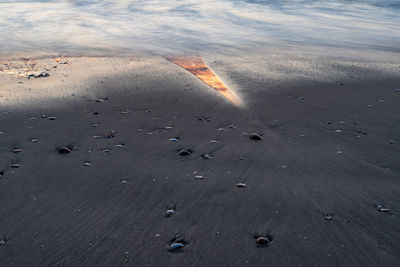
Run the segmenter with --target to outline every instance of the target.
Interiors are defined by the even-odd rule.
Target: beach
[[[400,61],[397,52],[365,53],[361,56],[344,52],[322,56],[310,52],[264,50],[235,56],[215,53],[203,56],[204,63],[243,101],[243,106],[237,106],[186,70],[159,55],[141,55],[114,57],[84,57],[52,56],[35,58],[3,57],[0,61],[0,239],[4,241],[0,247],[1,266],[10,266],[397,266],[400,261],[399,199],[400,153]],[[257,242],[260,236],[268,241],[263,244]],[[174,243],[181,243],[183,247],[172,249]]]

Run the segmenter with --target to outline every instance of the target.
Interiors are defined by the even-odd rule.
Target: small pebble
[[[72,150],[70,148],[66,147],[60,147],[58,150],[59,153],[62,154],[67,154],[72,152]]]
[[[256,141],[262,140],[262,139],[261,135],[260,135],[256,133],[251,133],[250,135],[249,133],[249,138],[252,140],[258,140]]]
[[[187,156],[191,155],[191,152],[188,150],[183,149],[181,150],[177,153],[181,156]]]
[[[175,210],[173,209],[168,209],[166,212],[166,216],[169,217],[175,214]]]
[[[260,245],[266,245],[270,243],[271,242],[269,238],[265,237],[259,237],[256,239],[256,243]]]
[[[184,247],[184,244],[182,243],[173,243],[170,245],[170,249],[173,250],[175,250],[180,249]]]
[[[204,159],[212,159],[213,157],[213,155],[211,154],[204,154],[200,156]]]
[[[240,188],[245,188],[247,185],[245,183],[239,182],[241,183],[237,183],[236,186]]]

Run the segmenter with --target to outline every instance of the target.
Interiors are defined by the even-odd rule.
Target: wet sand
[[[66,65],[51,58],[39,60],[37,71],[49,71],[50,77],[32,78],[20,77],[15,73],[0,72],[0,172],[0,239],[4,241],[0,246],[1,265],[7,266],[397,266],[400,261],[400,198],[400,91],[399,60],[381,62],[323,61],[310,57],[306,59],[275,56],[257,58],[205,58],[206,62],[228,87],[235,90],[242,97],[245,107],[236,107],[187,71],[161,57],[141,58],[68,58]],[[177,233],[185,239],[184,247],[170,252],[170,243]],[[256,243],[257,236],[267,236],[271,242],[263,247]],[[263,140],[250,140],[249,133],[258,133]],[[61,154],[57,149],[64,146],[70,148],[71,153]],[[190,155],[179,156],[181,149],[191,151]],[[167,209],[174,209],[174,214],[167,215]]]

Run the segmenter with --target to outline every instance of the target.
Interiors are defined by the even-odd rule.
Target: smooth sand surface
[[[29,79],[17,75],[30,71],[23,61],[1,60],[0,82],[0,238],[4,241],[0,248],[1,266],[397,266],[400,261],[400,185],[400,91],[399,63],[398,59],[376,61],[326,60],[310,57],[293,57],[276,54],[267,56],[231,58],[220,56],[205,58],[206,62],[228,87],[236,91],[246,104],[243,108],[237,108],[190,73],[161,57],[137,58],[67,58],[67,65],[50,58],[37,60],[34,71],[48,71],[51,76]],[[169,251],[169,243],[177,233],[186,240],[185,247],[173,252]],[[258,247],[254,236],[268,236],[272,240],[268,246]],[[57,147],[68,146],[73,150],[68,154],[58,154]],[[262,135],[261,142],[249,139],[249,132]],[[181,156],[177,153],[182,149],[192,150],[191,156]],[[175,215],[166,218],[166,210],[176,206]],[[245,188],[236,187],[239,182],[247,184]],[[212,159],[204,159],[203,154],[210,154]],[[14,153],[14,148],[22,148],[22,152]],[[180,138],[176,143],[169,138]]]

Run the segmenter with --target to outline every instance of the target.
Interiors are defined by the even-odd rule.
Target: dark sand
[[[398,266],[400,262],[400,93],[393,90],[400,87],[400,77],[369,69],[349,68],[347,76],[318,82],[306,76],[291,80],[272,80],[231,69],[228,64],[214,64],[214,70],[225,75],[244,98],[246,108],[236,108],[189,73],[162,59],[162,66],[155,66],[143,73],[96,78],[90,82],[90,94],[70,89],[64,97],[45,100],[26,101],[24,105],[1,105],[0,110],[0,170],[5,172],[0,179],[0,237],[6,237],[6,245],[0,245],[0,266]],[[168,252],[168,244],[175,234],[183,235],[188,244],[178,252]],[[269,246],[258,248],[253,237],[258,234],[274,237]],[[54,76],[23,81],[27,87],[46,81]],[[71,154],[59,154],[56,149],[61,146],[76,146]],[[263,141],[250,140],[245,133],[261,133]],[[178,150],[183,148],[194,150],[190,156],[178,156]],[[169,217],[165,216],[168,205],[176,205],[176,213]],[[92,136],[103,136],[115,130],[115,137],[107,139]],[[376,204],[390,209],[389,213],[379,212]],[[41,119],[41,114],[56,116],[56,120]],[[200,156],[206,153],[212,154],[214,158],[207,160]],[[13,154],[14,146],[22,148],[24,152]],[[238,182],[245,182],[246,188],[235,187]],[[20,168],[10,169],[12,163],[20,163]],[[324,214],[334,215],[332,220],[325,220]],[[178,142],[168,141],[173,137],[180,137]],[[109,99],[97,104],[96,98]],[[196,179],[195,175],[202,175],[205,179]],[[96,122],[99,127],[89,127]],[[114,146],[123,143],[124,147]]]

